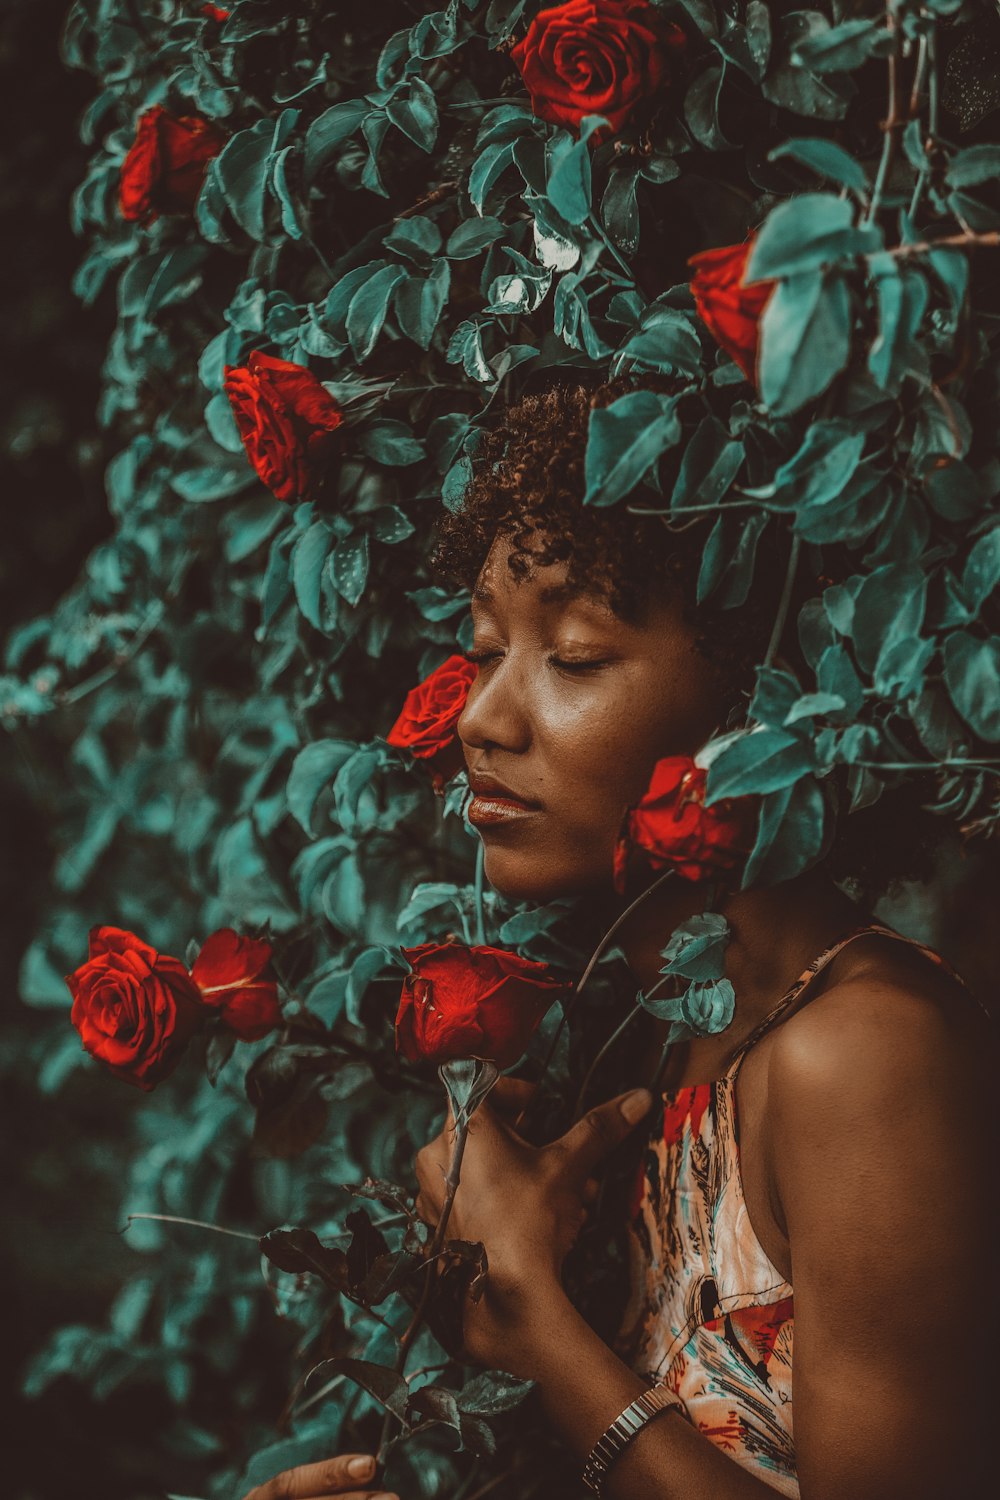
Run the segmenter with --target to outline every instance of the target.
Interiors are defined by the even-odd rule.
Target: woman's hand
[[[517,1114],[531,1094],[531,1085],[503,1079],[471,1119],[458,1190],[449,1222],[449,1237],[484,1243],[488,1259],[487,1289],[479,1302],[467,1304],[464,1326],[465,1350],[475,1362],[498,1365],[517,1374],[530,1367],[532,1343],[544,1335],[551,1311],[565,1301],[560,1282],[561,1266],[583,1223],[598,1186],[595,1174],[605,1159],[647,1113],[653,1100],[647,1090],[634,1090],[593,1109],[559,1139],[539,1149],[523,1140],[505,1117]],[[418,1211],[428,1224],[436,1224],[444,1197],[444,1182],[454,1134],[450,1114],[443,1132],[419,1152],[415,1165],[419,1184]]]
[[[317,1463],[297,1467],[280,1473],[263,1485],[253,1488],[243,1500],[322,1500],[329,1496],[339,1496],[343,1500],[398,1500],[398,1496],[385,1492],[379,1487],[366,1486],[365,1481],[371,1481],[375,1473],[375,1459],[370,1455],[353,1455],[347,1454]]]

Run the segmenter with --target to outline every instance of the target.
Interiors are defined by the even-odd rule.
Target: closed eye
[[[470,650],[465,653],[467,660],[477,665],[482,665],[498,658],[503,654],[497,650],[482,650]]]
[[[610,658],[604,659],[591,659],[569,660],[559,658],[551,655],[548,659],[550,665],[561,671],[576,675],[582,675],[588,672],[593,671],[610,664]]]

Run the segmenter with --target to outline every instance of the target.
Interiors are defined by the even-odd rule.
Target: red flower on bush
[[[389,744],[407,750],[416,758],[428,761],[441,780],[446,779],[460,769],[465,761],[456,735],[456,725],[465,705],[469,690],[477,674],[477,665],[461,655],[452,656],[407,694],[402,711],[386,737]]]
[[[614,868],[616,889],[622,891],[631,854],[638,849],[655,871],[672,867],[683,878],[696,881],[738,868],[749,851],[755,804],[749,798],[727,799],[705,806],[706,773],[688,756],[662,758],[655,767],[648,788],[639,803],[626,814],[615,853]]]
[[[744,278],[753,245],[753,238],[742,244],[701,252],[688,261],[695,271],[690,286],[700,316],[717,342],[733,359],[750,381],[754,381],[759,338],[759,321],[776,283],[772,280],[745,283]]]
[[[201,13],[204,17],[221,25],[229,18],[230,12],[213,4],[203,4],[201,7]]]
[[[135,140],[122,165],[119,182],[119,202],[121,214],[126,220],[148,223],[162,213],[191,214],[201,189],[208,162],[219,154],[226,142],[226,136],[212,123],[194,115],[174,116],[157,104],[145,111],[139,121]]]
[[[97,926],[89,932],[89,959],[65,979],[73,997],[71,1020],[79,1032],[86,1051],[106,1064],[115,1075],[147,1091],[173,1071],[190,1037],[200,1028],[206,1015],[197,989],[181,960],[161,954],[131,932],[112,926]]]
[[[282,1023],[282,1015],[276,981],[270,973],[271,946],[265,941],[238,935],[232,928],[223,928],[212,934],[203,945],[191,969],[191,978],[197,987],[203,1003],[219,1013],[224,1024],[242,1040],[258,1040]]]
[[[540,11],[532,21],[524,38],[513,47],[512,55],[531,97],[531,108],[538,118],[575,129],[586,115],[598,114],[608,119],[612,132],[618,132],[640,107],[648,103],[671,82],[672,55],[684,47],[685,39],[680,28],[663,20],[648,0],[570,0]]]
[[[441,1064],[455,1059],[476,1058],[493,1060],[501,1070],[517,1062],[554,999],[572,987],[555,979],[547,965],[522,958],[514,953],[486,946],[469,947],[456,943],[428,943],[402,951],[412,967],[404,981],[395,1027],[397,1049],[408,1061]]]
[[[343,421],[341,410],[313,372],[296,364],[255,351],[249,355],[245,366],[225,366],[224,384],[246,452],[259,478],[268,486],[279,500],[289,503],[313,498],[325,467],[336,447],[335,433]]]

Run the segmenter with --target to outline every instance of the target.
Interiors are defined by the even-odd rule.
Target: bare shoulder
[[[906,1108],[918,1100],[925,1117],[950,1112],[960,1096],[964,1109],[987,1111],[990,1091],[986,1086],[996,1062],[996,1029],[961,984],[917,947],[875,935],[857,940],[820,994],[774,1031],[768,1065],[768,1105],[791,1125],[807,1110],[813,1121],[847,1117],[855,1125],[867,1118],[884,1117],[888,1108]]]

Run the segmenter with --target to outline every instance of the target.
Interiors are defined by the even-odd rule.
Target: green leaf
[[[814,423],[809,429],[800,449],[778,469],[773,482],[760,496],[777,509],[792,509],[805,505],[820,506],[837,496],[859,465],[866,435],[856,430],[855,423],[838,419]]]
[[[590,149],[586,136],[582,134],[577,142],[556,141],[547,159],[547,197],[552,207],[568,225],[579,225],[586,221],[591,211],[591,170]]]
[[[997,181],[1000,177],[1000,145],[985,143],[971,146],[956,152],[949,160],[946,171],[946,180],[950,188],[962,188]]]
[[[380,419],[363,428],[359,435],[359,446],[368,457],[388,466],[405,466],[421,461],[426,455],[423,445],[415,438],[411,429],[406,423],[393,419]]]
[[[777,415],[789,415],[822,393],[846,366],[850,352],[852,308],[846,279],[838,274],[811,272],[796,274],[780,281],[766,304],[760,323],[759,380],[762,401]]]
[[[393,292],[406,273],[400,265],[390,265],[382,268],[369,277],[351,298],[346,317],[346,330],[355,358],[364,359],[371,353],[385,322]]]
[[[955,632],[946,637],[944,644],[944,676],[952,702],[964,721],[983,739],[992,742],[1000,741],[1000,636],[994,635],[984,639],[967,632]]]
[[[845,21],[827,30],[817,30],[797,43],[793,55],[793,60],[820,74],[853,70],[871,58],[886,55],[891,48],[892,36],[882,19],[877,20],[859,18]]]
[[[584,503],[603,506],[611,504],[632,492],[665,449],[677,442],[681,434],[681,424],[676,412],[676,398],[666,398],[647,391],[637,391],[620,398],[607,407],[594,409],[590,416],[585,464],[586,488]]]
[[[724,973],[725,953],[730,935],[730,928],[725,918],[718,913],[706,912],[689,919],[674,929],[661,955],[664,961],[660,973],[677,974],[692,980],[703,981],[719,978]]]
[[[489,1416],[514,1409],[522,1403],[535,1387],[535,1382],[521,1379],[499,1370],[486,1370],[473,1377],[458,1394],[457,1399],[460,1411]]]
[[[704,364],[701,343],[690,316],[671,308],[654,307],[644,316],[642,328],[630,337],[618,354],[618,362],[627,360],[657,372],[700,375]]]
[[[791,879],[812,867],[822,856],[828,841],[826,804],[821,787],[812,776],[805,776],[792,784],[778,789],[765,796],[761,804],[757,837],[743,874],[742,888],[773,885]]]
[[[742,443],[730,437],[728,431],[716,417],[709,415],[703,418],[684,449],[679,471],[671,496],[671,510],[680,514],[688,504],[698,507],[719,504],[734,482],[743,462],[744,450]]]
[[[323,568],[331,545],[331,529],[325,521],[317,521],[296,541],[291,554],[291,575],[297,601],[303,616],[317,629],[323,629],[321,609],[321,580]]]
[[[368,577],[369,563],[369,547],[367,535],[363,534],[341,539],[331,555],[331,576],[336,589],[349,604],[356,605],[364,592]]]
[[[756,238],[745,276],[747,282],[777,278],[807,271],[874,252],[881,248],[881,235],[874,226],[858,226],[854,224],[855,210],[850,201],[827,194],[807,193],[796,196],[772,210]]]
[[[480,254],[507,233],[507,228],[501,221],[493,217],[488,216],[478,219],[467,219],[458,224],[449,237],[444,251],[450,259],[468,259]]]
[[[296,756],[289,774],[286,790],[289,811],[307,835],[313,836],[312,820],[316,802],[322,790],[329,784],[357,748],[353,742],[337,739],[322,739],[305,746]]]
[[[604,225],[612,239],[628,255],[633,255],[639,247],[640,225],[636,191],[640,168],[633,166],[617,166],[609,175],[601,206],[601,215]]]
[[[711,803],[723,798],[754,794],[761,795],[789,786],[813,769],[813,758],[810,745],[802,739],[783,730],[763,728],[734,734],[720,752],[714,755],[708,767],[706,802]]]
[[[430,152],[436,142],[438,130],[438,110],[436,96],[432,88],[421,77],[417,76],[411,80],[409,97],[405,99],[395,97],[386,106],[386,115],[401,131],[423,151]]]
[[[796,138],[781,144],[769,152],[769,161],[775,161],[789,157],[810,168],[818,174],[842,185],[861,195],[865,195],[869,186],[864,168],[842,147],[821,137]]]

